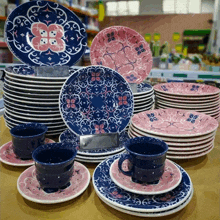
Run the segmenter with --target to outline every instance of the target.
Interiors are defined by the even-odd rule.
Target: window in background
[[[116,16],[133,15],[137,15],[139,14],[139,10],[140,4],[139,0],[135,1],[131,1],[127,0],[128,1],[112,1],[106,2],[106,12],[107,16]]]

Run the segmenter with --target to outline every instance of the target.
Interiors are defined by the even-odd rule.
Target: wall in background
[[[214,13],[214,2],[216,1],[212,0],[202,0],[201,8],[202,7],[201,9],[203,14],[204,13]]]
[[[163,0],[140,0],[140,15],[153,14],[163,14]]]
[[[160,39],[161,44],[167,41],[172,44],[171,45],[173,49],[176,43],[172,41],[172,36],[174,32],[180,32],[181,38],[178,43],[182,43],[182,34],[184,30],[189,29],[211,29],[212,25],[208,23],[208,20],[213,18],[213,14],[177,14],[173,15],[169,14],[163,15],[154,15],[132,16],[125,16],[109,17],[105,17],[104,21],[100,23],[100,28],[101,30],[107,27],[116,25],[120,25],[129,27],[137,31],[143,36],[147,33],[151,33],[152,36],[155,33],[161,33],[161,41]]]

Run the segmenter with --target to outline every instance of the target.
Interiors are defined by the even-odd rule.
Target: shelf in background
[[[6,43],[7,42],[0,42],[0,48],[7,48],[8,47]]]
[[[86,32],[92,34],[96,34],[100,31],[92,30],[91,30],[87,29]]]
[[[0,20],[6,21],[5,20],[8,18],[4,16],[0,16]]]

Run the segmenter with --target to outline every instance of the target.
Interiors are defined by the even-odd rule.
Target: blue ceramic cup
[[[49,192],[53,192],[61,188],[67,187],[69,183],[73,174],[74,168],[74,160],[76,156],[77,152],[76,148],[72,144],[67,142],[61,143],[54,143],[43,145],[34,150],[32,156],[35,162],[36,173],[36,177],[40,185],[44,190]]]
[[[38,123],[28,123],[26,124],[21,124],[12,128],[10,131],[12,137],[13,149],[14,152],[19,158],[24,159],[32,159],[32,153],[34,149],[43,144],[44,144],[45,139],[45,135],[48,129],[46,125]]]
[[[125,147],[128,153],[129,154],[123,154],[120,158],[118,164],[119,170],[124,174],[132,177],[132,182],[143,183],[148,183],[152,184],[158,182],[164,171],[164,167],[165,163],[166,155],[168,149],[168,145],[163,141],[159,139],[148,137],[137,137],[127,141],[125,144]],[[129,171],[124,171],[122,168],[122,164],[127,158],[129,162]]]

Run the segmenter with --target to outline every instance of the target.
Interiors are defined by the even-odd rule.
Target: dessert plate
[[[149,84],[143,82],[137,85],[137,92],[132,94],[134,94],[134,97],[136,95],[147,94],[152,92],[153,91],[153,87]]]
[[[12,146],[12,141],[11,141],[1,146],[0,151],[0,161],[8,165],[17,166],[29,166],[34,164],[34,163],[33,159],[27,160],[23,160],[19,158],[14,154]],[[54,143],[54,141],[50,139],[46,138],[45,139],[45,144],[50,143]]]
[[[153,195],[162,194],[170,191],[177,187],[180,183],[182,178],[182,175],[179,169],[172,161],[168,160],[165,161],[164,173],[163,174],[158,183],[159,184],[142,184],[136,183],[132,181],[130,176],[127,176],[120,172],[118,168],[118,160],[115,160],[112,164],[110,168],[110,176],[114,183],[123,189],[130,192],[143,195]],[[124,161],[122,166],[125,171],[129,170],[129,163],[127,159],[126,161]]]
[[[56,3],[47,1],[32,1],[20,5],[10,13],[7,19],[5,27],[5,36],[7,44],[12,53],[23,62],[32,66],[72,66],[79,60],[86,50],[87,44],[87,34],[84,26],[78,17],[70,10]]]
[[[216,87],[203,84],[193,83],[186,83],[174,82],[172,83],[166,83],[158,84],[153,87],[156,92],[161,93],[172,95],[187,96],[209,96],[216,95],[220,93],[220,89],[219,89]]]
[[[44,204],[53,204],[68,201],[79,196],[81,194],[86,190],[90,182],[90,174],[88,170],[85,166],[78,162],[74,162],[74,172],[72,177],[70,181],[70,186],[64,189],[61,189],[56,192],[51,193],[47,193],[41,188],[40,187],[38,182],[36,178],[36,175],[35,166],[32,166],[25,170],[19,177],[17,181],[17,188],[19,192],[24,198],[33,202]]]
[[[141,109],[146,108],[153,105],[154,101],[153,100],[150,102],[145,104],[139,105],[135,105],[134,109],[136,110],[140,110]]]
[[[119,135],[119,147],[115,148],[101,149],[83,150],[78,149],[77,155],[90,156],[99,156],[103,155],[103,156],[117,153],[124,149],[124,144],[129,138],[127,131],[122,131]],[[80,147],[80,136],[75,135],[71,130],[67,129],[59,136],[59,142],[70,142],[75,146],[76,146]]]
[[[189,176],[184,169],[177,165],[176,165],[180,170],[182,175],[182,179],[180,183],[176,188],[169,192],[163,194],[155,195],[144,195],[134,194],[130,192],[124,190],[116,185],[112,180],[110,176],[109,170],[112,164],[115,160],[120,158],[120,155],[116,155],[111,157],[110,157],[104,161],[99,164],[96,168],[93,174],[93,185],[96,192],[98,196],[99,196],[113,205],[130,211],[145,212],[156,212],[165,211],[177,207],[189,198],[192,190],[192,183]]]
[[[132,83],[140,83],[144,81],[149,74],[152,68],[152,56],[150,48],[148,44],[145,40],[140,34],[133,30],[129,28],[121,26],[113,26],[103,30],[99,32],[93,40],[90,51],[90,58],[92,65],[102,65],[113,69],[121,74],[125,78],[127,82]]]
[[[142,112],[133,116],[132,120],[132,124],[137,128],[147,133],[165,136],[182,137],[194,137],[203,135],[208,134],[215,131],[218,127],[218,122],[212,117],[199,112],[174,109],[158,109],[150,111]]]
[[[60,93],[59,104],[61,115],[68,128],[76,134],[83,135],[115,132],[119,133],[125,129],[128,124],[133,113],[133,109],[134,105],[133,100],[133,95],[129,85],[122,76],[113,70],[102,66],[88,66],[90,67],[83,68],[77,71],[68,78],[65,82]]]

